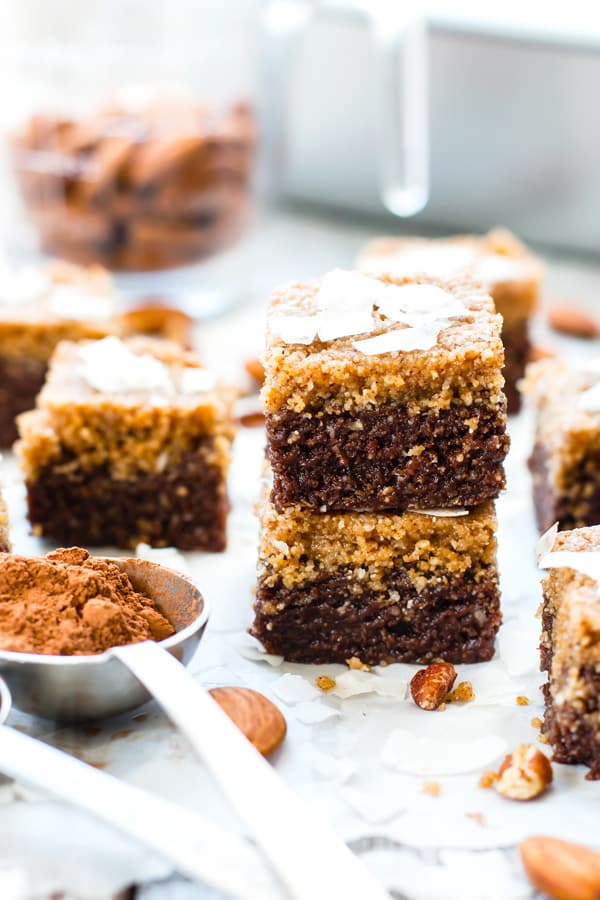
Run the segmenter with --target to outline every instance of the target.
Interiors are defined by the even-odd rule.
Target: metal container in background
[[[406,130],[401,140],[421,148],[429,182],[429,200],[403,227],[412,230],[485,230],[498,223],[511,228],[529,241],[596,254],[600,252],[600,113],[591,99],[600,85],[600,36],[590,31],[547,27],[546,20],[530,24],[503,22],[501,13],[487,21],[430,17],[428,29],[427,100],[429,138],[422,148],[424,129]],[[372,32],[389,26],[375,14],[397,4],[363,5],[370,15],[357,15],[356,4],[322,3],[313,5],[296,34],[294,52],[289,54],[284,80],[287,95],[283,159],[279,184],[281,197],[370,214],[397,213],[382,192],[378,144],[381,132],[380,60]],[[411,97],[411,90],[397,74],[398,99]],[[412,97],[424,90],[413,69]],[[276,44],[282,39],[272,31],[270,40]],[[390,216],[389,229],[399,228]]]

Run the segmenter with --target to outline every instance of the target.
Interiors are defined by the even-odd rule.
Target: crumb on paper
[[[519,695],[516,697],[516,701],[517,705],[522,706],[528,706],[529,704],[529,698],[523,695]]]
[[[465,813],[465,816],[469,819],[473,820],[477,824],[482,827],[486,827],[485,818],[481,812],[473,812],[469,813]]]
[[[483,789],[491,788],[495,783],[498,778],[498,774],[496,771],[488,770],[489,771],[484,771],[480,777],[478,784],[480,788],[485,788]]]
[[[547,735],[543,734],[539,734],[538,737],[539,742],[544,743],[542,744],[547,744],[549,743],[549,739]]]
[[[533,717],[531,721],[531,726],[538,729],[542,727],[543,722],[541,718],[539,717]]]
[[[354,656],[346,660],[346,663],[349,669],[354,670],[359,670],[369,672],[371,671],[371,666],[367,664],[362,662],[359,658]]]
[[[440,782],[427,780],[423,782],[423,788],[422,786],[423,793],[427,794],[433,797],[439,797],[441,793],[441,786]]]
[[[445,698],[446,702],[470,702],[474,700],[476,696],[470,681],[461,681]]]
[[[332,690],[336,685],[335,679],[333,679],[326,675],[321,675],[316,678],[315,683],[319,689],[325,692]]]

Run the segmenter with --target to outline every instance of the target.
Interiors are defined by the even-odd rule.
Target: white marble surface
[[[404,687],[416,667],[390,666],[371,676],[378,691],[343,699],[309,690],[317,674],[341,675],[345,667],[286,665],[260,661],[244,633],[250,622],[257,532],[252,512],[257,491],[263,444],[262,430],[242,430],[236,443],[230,486],[232,501],[228,551],[221,555],[186,554],[189,567],[212,607],[210,625],[189,671],[205,685],[240,684],[259,689],[278,703],[288,719],[289,737],[272,762],[284,779],[298,789],[319,815],[325,816],[399,896],[416,900],[452,897],[515,900],[533,895],[521,872],[514,847],[523,836],[539,832],[589,842],[595,833],[600,783],[585,782],[583,768],[555,766],[555,784],[543,799],[515,804],[477,786],[479,772],[498,763],[504,749],[538,737],[531,720],[542,713],[537,656],[539,577],[533,562],[535,535],[525,461],[530,441],[530,423],[525,415],[511,421],[512,448],[508,460],[508,489],[498,502],[504,619],[495,660],[487,664],[459,667],[459,678],[473,682],[476,701],[434,713],[423,712],[406,699]],[[60,889],[91,900],[106,898],[131,882],[154,882],[140,892],[143,900],[197,900],[213,896],[204,889],[170,877],[169,867],[103,826],[21,786],[5,784],[0,789],[0,896],[17,898]],[[234,255],[212,264],[211,278],[240,289],[250,300],[236,312],[198,328],[204,357],[223,373],[239,379],[243,360],[261,351],[264,302],[270,286],[282,280],[311,277],[336,266],[350,266],[367,229],[281,215],[262,225]],[[146,708],[90,729],[53,729],[51,724],[12,714],[10,722],[118,776],[206,814],[232,830],[242,830],[238,820],[187,745],[151,703]],[[555,263],[550,268],[548,294],[593,304],[600,285],[600,269],[573,263]],[[0,466],[10,511],[16,551],[42,553],[47,547],[29,536],[24,518],[23,491],[15,461],[8,455]],[[552,339],[570,353],[600,351],[600,346]],[[437,798],[423,792],[424,779],[439,781],[441,792]],[[517,706],[517,695],[528,696],[529,706]],[[17,884],[24,871],[27,887]]]

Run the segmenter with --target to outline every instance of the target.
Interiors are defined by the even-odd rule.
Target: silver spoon
[[[0,678],[0,771],[13,778],[41,789],[86,811],[169,860],[182,873],[239,900],[279,900],[281,893],[257,852],[244,840],[226,831],[208,819],[97,770],[67,754],[5,725],[11,706],[10,692],[4,680]]]
[[[267,761],[259,754],[207,692],[187,672],[177,659],[187,662],[199,641],[208,616],[201,595],[188,577],[141,559],[111,559],[130,579],[135,588],[153,599],[178,632],[161,643],[145,642],[112,649],[96,656],[57,657],[0,651],[0,672],[7,678],[16,705],[27,711],[69,721],[89,720],[135,708],[152,695],[186,737],[222,787],[293,898],[297,900],[327,900],[339,896],[349,900],[389,900],[389,894],[316,811],[310,808],[282,781]]]

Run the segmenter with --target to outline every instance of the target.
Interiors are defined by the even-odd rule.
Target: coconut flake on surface
[[[169,395],[173,393],[174,388],[167,367],[161,362],[148,354],[138,355],[132,352],[118,337],[108,337],[101,340],[83,344],[78,351],[83,377],[91,387],[101,392],[116,393],[132,391],[159,392]]]
[[[269,654],[258,640],[246,632],[236,636],[234,646],[238,653],[245,659],[255,662],[264,662],[273,667],[278,667],[284,662],[284,657],[279,655]]]
[[[547,553],[539,559],[538,563],[539,569],[564,568],[570,568],[593,579],[600,584],[600,551],[564,551],[555,551]]]
[[[401,329],[397,329],[369,338],[353,342],[353,347],[368,356],[398,351],[405,352],[430,349],[436,345],[440,331],[449,325],[448,319],[419,327],[408,327]]]
[[[304,677],[290,673],[286,673],[272,684],[272,689],[277,698],[289,705],[293,705],[317,699],[320,695],[320,691]]]
[[[154,548],[145,543],[141,543],[136,546],[135,551],[136,557],[142,559],[162,565],[166,567],[185,574],[189,574],[190,569],[187,561],[180,551],[173,547]]]
[[[114,305],[111,297],[102,297],[87,293],[79,287],[71,285],[59,285],[53,289],[47,301],[48,311],[60,318],[84,321],[101,321],[110,317],[114,310]]]
[[[181,372],[179,386],[181,392],[185,394],[204,393],[213,390],[217,383],[217,377],[215,373],[205,368],[200,368],[186,367]]]
[[[287,344],[300,344],[309,345],[314,341],[317,333],[317,319],[316,315],[272,315],[269,319],[269,327],[273,335],[280,338]]]
[[[407,512],[435,517],[447,518],[458,517],[469,515],[469,510],[458,507],[454,509],[439,508],[425,509],[408,509]]]
[[[345,699],[362,694],[373,693],[383,696],[404,699],[407,693],[407,682],[388,679],[375,673],[362,671],[357,669],[344,672],[335,678],[336,684],[328,693],[341,699]]]
[[[368,822],[372,824],[384,823],[394,818],[405,810],[400,794],[394,791],[383,792],[379,790],[365,791],[352,786],[343,786],[340,791],[340,795],[355,812]]]
[[[596,413],[600,411],[600,384],[595,384],[580,395],[577,403],[578,409],[584,412]]]
[[[551,552],[554,545],[555,539],[559,529],[559,523],[557,521],[540,537],[536,545],[536,561],[540,561],[542,557]]]
[[[319,750],[311,744],[307,744],[302,747],[303,753],[303,757],[314,772],[329,781],[339,784],[346,782],[355,774],[358,768],[358,763],[356,759],[351,759],[346,756],[338,757],[325,753]]]
[[[340,716],[340,711],[320,700],[311,700],[298,703],[294,708],[293,714],[296,719],[303,724],[308,725],[314,725],[319,724],[332,718]]]
[[[423,776],[463,774],[474,771],[490,764],[506,753],[508,745],[505,739],[497,735],[489,735],[464,741],[455,741],[418,735],[404,729],[394,729],[382,749],[381,758],[385,765],[402,772]]]

